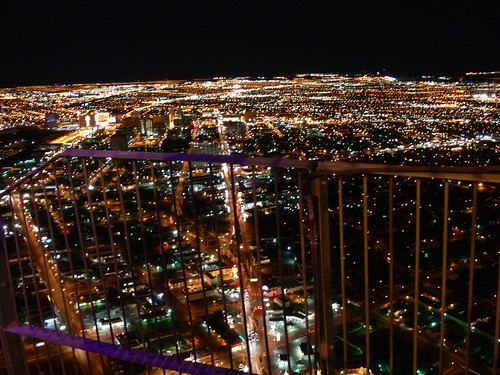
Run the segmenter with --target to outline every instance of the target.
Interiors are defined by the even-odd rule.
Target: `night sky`
[[[394,76],[431,74],[442,75],[460,75],[468,71],[500,70],[500,0],[447,1],[443,0],[398,2],[338,0],[323,2],[270,1],[266,2],[180,0],[176,2],[139,0],[134,2],[57,1],[44,1],[11,1],[0,8],[0,87],[41,84],[128,81],[246,75],[262,76],[315,72],[361,73],[378,71]]]

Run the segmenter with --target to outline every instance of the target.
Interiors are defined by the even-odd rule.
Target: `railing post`
[[[318,299],[315,304],[315,311],[317,319],[317,329],[316,331],[319,335],[319,352],[319,361],[322,374],[333,375],[335,370],[334,349],[334,318],[332,306],[333,301],[332,294],[332,276],[331,253],[328,202],[328,182],[326,178],[315,176],[312,181],[313,204],[316,238],[319,242],[319,247],[315,244],[312,246],[313,256],[315,260],[314,275],[316,294]]]

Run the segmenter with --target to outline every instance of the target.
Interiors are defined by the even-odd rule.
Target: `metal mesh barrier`
[[[95,373],[150,373],[227,374],[240,372],[270,374],[423,373],[426,368],[440,374],[461,368],[472,373],[494,373],[498,367],[500,285],[498,276],[499,168],[425,168],[206,155],[70,150],[42,165],[1,194],[1,337],[4,373]]]

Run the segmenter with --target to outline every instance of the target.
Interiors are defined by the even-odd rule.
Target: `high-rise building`
[[[141,132],[141,127],[140,114],[135,111],[130,113],[123,116],[121,121],[122,125],[122,127],[126,128],[131,129],[134,134],[140,134]]]
[[[112,150],[123,151],[127,151],[128,149],[128,144],[130,140],[131,137],[126,130],[119,130],[112,135],[110,141],[111,148]]]
[[[149,136],[152,135],[154,130],[153,125],[153,118],[142,118],[144,119],[140,119],[141,129],[141,135],[145,136]]]
[[[106,126],[109,124],[110,120],[110,113],[108,112],[99,112],[95,114],[95,122],[97,126]]]
[[[46,113],[45,116],[45,126],[48,128],[54,128],[58,126],[59,122],[59,115],[56,113]]]
[[[96,125],[95,114],[90,112],[89,113],[80,115],[79,118],[79,125],[81,129],[83,129],[94,128]]]
[[[247,138],[248,134],[247,133],[247,127],[245,123],[240,121],[228,120],[230,121],[224,121],[223,125],[225,129],[226,136],[230,139],[241,140]]]
[[[205,154],[218,155],[222,155],[222,148],[220,143],[216,142],[197,142],[199,143],[194,143],[191,145],[191,149],[190,149],[192,154]]]

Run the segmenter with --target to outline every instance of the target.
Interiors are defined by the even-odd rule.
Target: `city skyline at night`
[[[248,77],[23,87],[0,89],[2,188],[2,243],[12,285],[6,292],[16,311],[2,309],[5,320],[18,323],[4,331],[25,336],[4,337],[7,372],[11,362],[24,363],[26,374],[41,369],[52,372],[141,373],[179,369],[170,362],[181,357],[183,367],[193,363],[259,374],[311,374],[319,370],[328,374],[420,374],[463,373],[464,367],[479,373],[493,373],[498,366],[498,211],[499,111],[500,89],[495,72],[472,72],[459,79],[425,76],[411,81],[384,75],[299,74],[294,77]],[[93,342],[119,345],[117,351],[102,352]],[[139,351],[138,357],[118,355],[123,348]],[[71,351],[72,347],[84,348],[84,355]],[[52,333],[65,340],[57,346]],[[203,368],[181,371],[197,374]]]
[[[58,374],[77,375],[499,375],[500,369],[500,58],[498,19],[500,2],[494,0],[347,2],[164,2],[50,1],[3,4],[0,35],[0,375]]]

